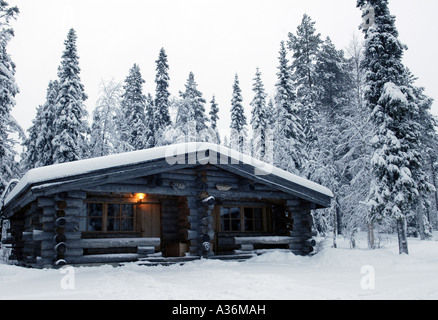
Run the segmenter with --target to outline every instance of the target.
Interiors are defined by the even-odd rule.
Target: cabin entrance
[[[161,238],[162,234],[161,212],[161,208],[159,204],[138,204],[136,211],[136,232],[141,233],[141,237],[146,238]],[[156,248],[159,250],[162,248]]]

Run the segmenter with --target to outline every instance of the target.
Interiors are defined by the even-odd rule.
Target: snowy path
[[[206,260],[191,262],[183,265],[147,267],[130,264],[116,268],[110,266],[74,268],[74,290],[63,290],[61,284],[67,276],[73,276],[72,273],[63,274],[58,270],[33,270],[0,264],[0,299],[152,299],[227,300],[240,299],[244,300],[261,299],[271,300],[314,299],[438,299],[438,241],[409,240],[411,256],[398,256],[397,243],[393,240],[383,249],[371,251],[365,249],[349,250],[343,241],[337,240],[342,248],[334,249],[328,247],[314,257],[297,257],[291,254],[282,252],[271,252],[242,263]],[[375,290],[366,290],[361,287],[365,277],[371,276],[370,270],[375,272]],[[365,269],[366,273],[361,273],[363,266],[371,266],[373,269]]]

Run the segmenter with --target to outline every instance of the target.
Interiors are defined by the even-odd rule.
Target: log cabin
[[[2,246],[10,250],[9,260],[15,264],[28,267],[49,268],[66,265],[110,264],[136,261],[153,262],[180,261],[203,258],[235,258],[252,255],[264,249],[280,249],[289,250],[298,255],[308,255],[313,252],[315,244],[312,232],[313,219],[310,211],[329,207],[333,196],[331,191],[322,186],[225,147],[206,143],[187,143],[61,164],[30,170],[8,194],[1,209]]]

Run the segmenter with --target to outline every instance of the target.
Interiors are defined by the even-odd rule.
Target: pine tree
[[[53,163],[61,163],[74,161],[83,159],[86,155],[87,147],[87,143],[86,136],[89,130],[86,119],[88,115],[84,105],[87,96],[84,91],[84,87],[81,82],[80,75],[79,58],[77,54],[77,45],[76,47],[77,36],[74,29],[70,29],[65,43],[65,49],[62,56],[61,64],[58,70],[59,84],[58,95],[56,101],[56,110],[54,124],[56,129],[53,144],[54,153],[53,158]]]
[[[316,60],[321,43],[320,34],[316,33],[315,24],[307,14],[304,14],[301,24],[298,26],[296,35],[289,33],[289,40],[288,44],[289,48],[293,53],[292,69],[297,95],[297,101],[303,128],[306,136],[305,150],[309,153],[313,148],[313,144],[316,139],[315,125],[318,121],[318,113],[316,107],[316,91],[314,86],[315,68]]]
[[[415,86],[416,79],[408,68],[405,73],[406,75],[405,85],[410,89],[410,93],[418,108],[418,112],[415,116],[415,121],[419,126],[419,143],[416,151],[422,155],[421,162],[421,166],[412,168],[412,174],[413,178],[417,183],[419,195],[416,200],[411,213],[408,217],[408,236],[419,236],[423,240],[432,238],[432,218],[429,213],[432,207],[430,199],[432,195],[436,194],[436,188],[429,177],[429,162],[432,154],[436,148],[438,139],[438,134],[435,129],[438,123],[434,116],[433,117],[430,112],[434,100],[424,94],[424,88]],[[409,226],[412,226],[414,230],[409,230]]]
[[[11,138],[10,134],[14,132],[21,132],[22,130],[11,115],[11,111],[15,104],[15,96],[19,93],[19,89],[15,81],[15,65],[7,52],[7,45],[14,35],[13,29],[10,26],[10,20],[15,19],[19,11],[17,7],[10,7],[6,1],[1,0],[0,3],[0,90],[0,179],[0,191],[2,191],[10,180],[18,177],[19,173],[18,164],[15,159],[16,153],[14,149],[16,142]]]
[[[395,26],[395,17],[390,14],[387,0],[358,0],[357,6],[364,10],[373,7],[375,15],[374,24],[365,31],[365,57],[363,65],[367,69],[365,98],[367,106],[372,110],[372,119],[376,127],[376,133],[372,140],[374,151],[371,161],[373,174],[369,198],[370,218],[376,221],[389,217],[395,219],[399,244],[399,252],[408,254],[407,227],[407,216],[412,208],[412,204],[417,201],[422,182],[415,179],[420,175],[422,169],[421,165],[422,159],[418,150],[420,135],[420,127],[417,121],[419,111],[418,102],[410,89],[406,84],[406,70],[402,63],[403,52],[406,48],[398,39],[398,32]]]
[[[349,64],[343,52],[336,49],[330,38],[327,38],[321,46],[316,58],[315,73],[313,78],[316,95],[315,105],[318,111],[318,120],[314,125],[317,135],[313,145],[314,147],[310,152],[310,158],[304,174],[312,180],[320,183],[330,188],[335,194],[331,208],[327,210],[333,227],[334,245],[336,247],[336,236],[343,233],[343,214],[341,206],[342,195],[340,191],[347,182],[344,176],[345,164],[342,160],[344,155],[349,152],[348,145],[344,139],[345,133],[349,126],[348,118],[351,111],[351,100],[353,89]]]
[[[246,130],[247,123],[247,119],[244,113],[244,108],[242,104],[243,99],[242,97],[238,75],[236,73],[235,80],[233,86],[233,94],[231,102],[231,126],[230,124],[231,132],[230,143],[232,148],[240,152],[244,152],[246,147],[245,147],[247,135],[247,128]]]
[[[46,102],[38,108],[36,117],[33,121],[33,125],[28,129],[29,137],[25,140],[23,144],[26,150],[23,156],[22,164],[25,170],[52,165],[54,160],[54,151],[53,142],[55,135],[56,128],[54,127],[54,123],[56,111],[56,103],[58,95],[59,85],[58,80],[50,81],[47,90]]]
[[[32,120],[32,124],[28,131],[28,136],[23,143],[25,150],[23,153],[22,158],[21,164],[23,171],[27,171],[34,168],[39,167],[38,163],[40,162],[40,153],[37,147],[39,134],[39,129],[42,125],[42,106],[38,106],[37,111],[36,118]]]
[[[170,78],[169,77],[169,67],[166,53],[163,47],[160,51],[158,60],[156,62],[157,65],[156,70],[157,72],[155,81],[156,83],[156,93],[155,100],[152,105],[154,105],[155,109],[154,115],[154,130],[158,136],[159,134],[165,130],[167,126],[171,125],[171,120],[169,110],[170,103],[169,100],[170,94],[168,90]],[[153,147],[150,140],[149,144]]]
[[[216,138],[216,143],[219,144],[221,143],[220,135],[218,131],[217,124],[217,123],[219,119],[219,110],[218,105],[216,102],[215,96],[213,94],[213,97],[210,103],[211,103],[211,109],[209,114],[210,116],[211,129],[215,132]]]
[[[145,120],[145,124],[146,130],[145,134],[146,144],[145,148],[151,148],[155,147],[157,143],[156,132],[158,132],[158,136],[161,132],[164,132],[160,129],[156,129],[155,126],[155,102],[150,92],[146,98],[145,116],[146,114]]]
[[[277,76],[278,80],[276,84],[274,128],[274,164],[283,169],[291,172],[297,174],[301,172],[306,161],[307,157],[304,147],[305,136],[303,128],[300,123],[298,106],[296,100],[295,92],[291,77],[291,72],[284,42],[281,42],[281,46],[279,54],[279,63]]]
[[[268,100],[266,112],[267,120],[267,125],[274,133],[274,129],[276,121],[276,109],[274,103],[274,99],[271,97],[269,97]]]
[[[266,95],[259,68],[257,68],[256,75],[254,79],[253,90],[254,94],[254,98],[250,104],[252,107],[252,117],[250,123],[252,127],[252,156],[258,159],[263,160],[265,156],[267,147],[266,145],[267,141],[267,134],[268,129],[267,125],[266,100],[267,95]]]
[[[180,93],[181,100],[178,104],[178,112],[176,121],[176,125],[179,130],[184,133],[187,142],[214,142],[216,138],[215,132],[207,126],[208,119],[206,115],[205,106],[206,101],[203,97],[203,94],[197,88],[197,84],[194,79],[194,75],[191,71],[185,85],[185,91]]]
[[[350,76],[350,68],[349,63],[345,57],[343,51],[338,51],[328,36],[322,44],[317,56],[315,67],[314,85],[318,96],[317,105],[318,112],[324,112],[330,119],[330,121],[336,121],[335,117],[339,110],[349,104],[352,90],[352,82]]]
[[[147,139],[146,134],[147,130],[146,125],[146,115],[145,111],[146,105],[146,97],[143,93],[143,85],[145,82],[142,77],[139,65],[135,64],[130,70],[124,85],[124,92],[122,96],[121,108],[124,116],[123,119],[126,131],[125,135],[129,144],[131,145],[134,150],[141,150],[147,148]]]
[[[194,79],[194,75],[191,71],[187,80],[185,92],[181,94],[181,98],[184,99],[189,106],[189,118],[188,122],[194,122],[196,134],[207,128],[206,123],[208,120],[205,114],[205,106],[206,100],[202,97],[202,93],[197,89],[197,84]]]

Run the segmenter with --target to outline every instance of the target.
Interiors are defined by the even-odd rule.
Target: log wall
[[[143,193],[161,205],[161,240],[160,245],[165,255],[168,244],[183,243],[188,245],[188,256],[208,256],[213,254],[217,240],[235,247],[234,238],[246,235],[231,233],[218,240],[213,219],[213,210],[216,204],[227,202],[246,203],[250,202],[265,203],[271,205],[270,235],[291,237],[290,250],[299,255],[305,255],[313,252],[312,229],[313,221],[310,211],[315,208],[308,202],[277,190],[270,186],[211,165],[205,165],[142,177],[136,177],[124,180],[114,180],[108,176],[103,185],[88,185],[79,191],[68,191],[52,194],[48,192],[38,197],[11,218],[10,239],[6,240],[13,245],[12,259],[17,260],[23,265],[39,267],[49,267],[80,263],[131,260],[137,259],[145,253],[150,253],[148,246],[142,246],[138,251],[125,256],[119,255],[100,257],[86,257],[83,250],[87,248],[87,242],[82,240],[82,234],[79,228],[79,216],[84,207],[84,201],[91,195],[103,195],[108,198],[114,192],[118,194]]]
[[[313,218],[311,212],[312,205],[306,201],[298,199],[296,200],[291,200],[287,201],[287,209],[288,215],[290,215],[292,219],[292,227],[291,236],[294,242],[289,246],[292,252],[297,255],[307,255],[313,252],[316,244],[313,238],[312,232],[313,222]]]

